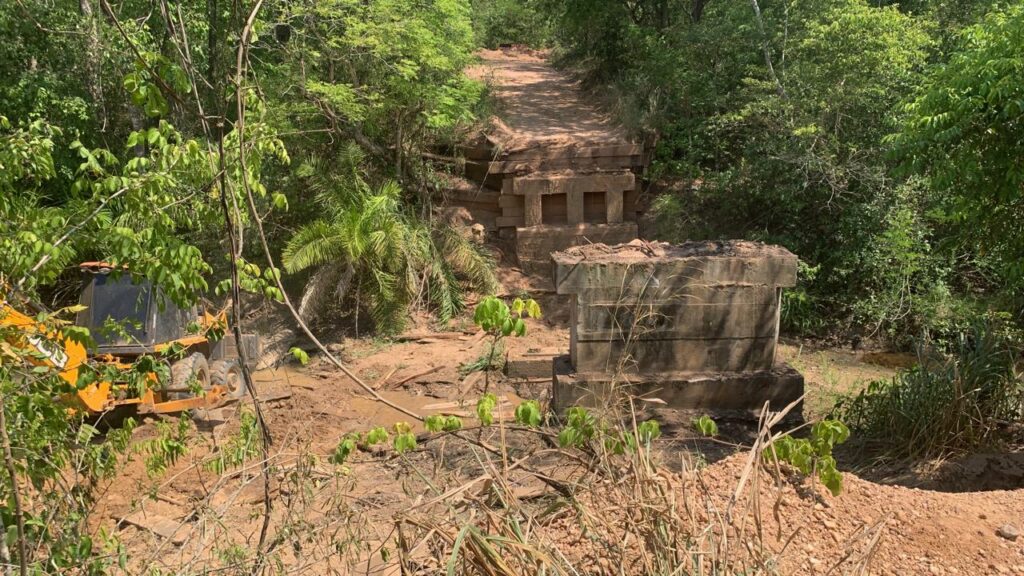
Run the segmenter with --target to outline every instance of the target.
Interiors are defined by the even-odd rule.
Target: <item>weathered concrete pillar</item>
[[[542,200],[540,194],[533,193],[525,195],[524,216],[524,223],[526,227],[538,226],[542,224]]]
[[[623,222],[623,190],[609,190],[606,195],[607,224],[614,224]]]
[[[576,190],[571,190],[567,192],[567,221],[569,225],[577,225],[584,222],[584,195],[582,191]]]
[[[741,241],[689,243],[674,245],[636,241],[626,244],[581,246],[553,254],[555,291],[571,296],[570,357],[555,363],[554,404],[559,412],[576,403],[608,405],[622,394],[652,394],[676,408],[760,408],[767,399],[777,408],[802,396],[804,379],[792,369],[775,362],[781,288],[795,286],[797,257],[781,247]]]

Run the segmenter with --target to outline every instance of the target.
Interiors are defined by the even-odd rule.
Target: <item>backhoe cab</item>
[[[60,377],[77,387],[79,370],[88,362],[112,364],[126,369],[139,357],[147,354],[169,364],[170,378],[160,379],[155,372],[145,374],[141,393],[131,391],[140,389],[125,382],[97,381],[77,391],[77,403],[91,413],[101,413],[117,407],[134,405],[140,413],[170,413],[218,406],[228,399],[243,397],[246,393],[238,346],[227,324],[225,312],[213,314],[195,308],[181,309],[148,280],[134,281],[130,274],[104,263],[88,262],[79,267],[88,274],[79,299],[84,308],[76,319],[76,325],[89,328],[97,349],[86,351],[81,345],[58,334],[47,333],[32,317],[18,311],[11,302],[0,299],[0,323],[18,328],[25,341],[39,349],[46,362],[58,368]],[[250,362],[255,362],[259,353],[258,337],[244,334],[242,342]]]
[[[147,389],[139,398],[120,398],[116,386],[104,402],[109,405],[137,404],[140,412],[165,413],[218,405],[226,399],[243,397],[246,393],[238,346],[228,326],[226,312],[211,314],[196,307],[181,309],[148,280],[139,282],[126,273],[116,274],[114,268],[105,263],[89,262],[79,266],[88,275],[78,302],[85,307],[78,315],[76,324],[88,328],[96,343],[95,358],[100,361],[127,364],[144,354],[166,357],[170,365],[170,381]],[[258,338],[254,335],[242,335],[249,362],[254,364],[259,353]]]

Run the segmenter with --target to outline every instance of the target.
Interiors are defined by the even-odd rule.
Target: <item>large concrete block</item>
[[[605,409],[621,406],[629,397],[661,400],[668,409],[735,410],[759,411],[767,401],[771,410],[780,410],[804,395],[804,380],[801,374],[787,365],[780,365],[770,370],[740,373],[724,372],[705,374],[664,373],[614,379],[603,373],[576,372],[567,358],[563,356],[554,361],[552,408],[560,415],[572,406]]]
[[[571,172],[537,173],[519,177],[514,177],[511,181],[511,193],[516,195],[535,194],[560,194],[615,191],[620,193],[626,190],[632,190],[635,185],[635,175],[629,171],[586,173],[579,174]]]
[[[624,222],[617,224],[593,224],[585,223],[573,225],[544,225],[528,227],[520,227],[516,229],[516,254],[520,264],[526,271],[542,273],[550,270],[552,253],[574,246],[595,242],[608,243],[616,243],[627,242],[637,237],[637,224],[633,222]]]

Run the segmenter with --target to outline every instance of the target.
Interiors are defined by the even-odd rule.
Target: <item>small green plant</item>
[[[584,408],[580,407],[571,407],[567,413],[567,419],[565,427],[559,432],[558,439],[560,447],[581,447],[589,441],[593,439],[598,429],[598,423],[592,414]]]
[[[486,393],[477,401],[476,412],[477,416],[482,426],[489,426],[493,423],[494,417],[493,412],[497,405],[497,397],[492,393]]]
[[[459,417],[452,415],[447,416],[439,415],[429,415],[424,420],[425,428],[430,432],[448,432],[458,430],[462,428],[462,422]]]
[[[363,442],[368,445],[374,445],[388,442],[389,435],[386,429],[382,427],[376,427],[367,432],[363,438]]]
[[[539,403],[535,400],[528,400],[523,402],[516,408],[514,413],[515,421],[519,424],[531,427],[535,427],[539,426],[542,420],[542,415]]]
[[[707,415],[703,415],[693,421],[693,425],[697,432],[706,437],[714,437],[719,434],[719,430],[715,421]]]
[[[640,441],[645,444],[649,444],[654,440],[661,436],[660,425],[656,420],[647,420],[637,425],[637,434]]]
[[[502,358],[503,352],[503,345],[499,342],[494,347],[490,347],[476,358],[469,362],[464,363],[459,366],[459,372],[460,376],[465,377],[474,372],[497,371],[503,367],[503,362]]]
[[[487,354],[482,366],[485,376],[485,391],[489,390],[489,376],[502,339],[509,336],[521,337],[526,334],[527,329],[524,319],[531,318],[540,319],[542,315],[539,304],[533,299],[514,298],[511,308],[502,300],[494,296],[487,296],[480,301],[474,311],[474,323],[492,337]]]
[[[291,347],[289,350],[290,355],[298,362],[303,366],[307,365],[309,360],[308,353],[302,349],[297,347]]]
[[[628,452],[633,453],[640,447],[648,448],[652,441],[661,436],[660,424],[654,419],[644,421],[636,425],[636,430],[623,430],[618,427],[613,427],[598,419],[583,407],[572,407],[567,411],[565,424],[558,436],[559,445],[564,448],[585,448],[591,441],[598,440],[608,453],[618,455]]]
[[[764,452],[764,457],[770,461],[788,463],[805,475],[818,478],[825,487],[836,497],[842,490],[842,474],[836,469],[836,462],[832,454],[834,447],[847,441],[850,434],[848,427],[838,420],[823,420],[813,425],[809,438],[794,438],[787,434],[776,439]]]
[[[411,426],[405,422],[400,422],[393,425],[394,434],[392,445],[397,454],[401,454],[415,449],[417,445],[416,435],[412,431]]]
[[[261,452],[261,434],[256,417],[253,413],[246,411],[241,414],[239,431],[221,449],[215,458],[204,464],[207,469],[219,475],[228,470],[237,468]]]
[[[187,441],[191,426],[189,417],[182,415],[175,426],[163,421],[155,423],[160,436],[141,444],[140,449],[146,453],[145,462],[147,473],[150,477],[154,477],[165,472],[167,468],[175,464],[179,458],[185,454],[188,448]]]
[[[357,444],[359,440],[359,435],[351,433],[345,435],[339,442],[330,457],[331,463],[338,465],[343,465],[357,448]]]

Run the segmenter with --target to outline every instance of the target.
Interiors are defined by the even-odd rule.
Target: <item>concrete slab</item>
[[[574,405],[597,409],[610,409],[621,405],[629,396],[661,400],[658,404],[670,409],[703,409],[759,411],[767,401],[772,409],[779,410],[802,397],[804,390],[804,377],[790,366],[782,364],[770,370],[739,373],[722,372],[706,374],[685,374],[677,373],[651,374],[614,380],[606,373],[576,372],[566,355],[553,361],[553,384],[552,407],[559,415]]]
[[[720,242],[688,242],[676,245],[666,243],[638,241],[616,246],[600,245],[577,246],[552,255],[554,280],[557,292],[561,294],[573,294],[582,290],[613,289],[638,293],[654,287],[663,290],[688,286],[762,286],[785,287],[795,286],[796,280],[797,257],[784,248],[755,242],[733,240]]]

